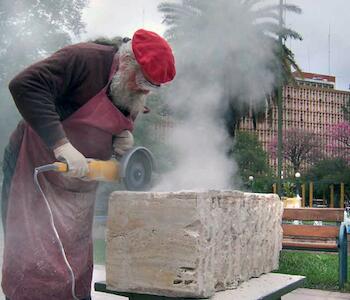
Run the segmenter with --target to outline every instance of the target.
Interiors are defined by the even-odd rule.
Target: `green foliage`
[[[296,184],[290,181],[284,181],[282,184],[282,188],[286,197],[294,197],[296,194],[295,190],[296,188]]]
[[[272,174],[265,174],[267,175],[257,176],[250,185],[249,188],[250,191],[258,193],[270,193],[272,192],[272,188],[273,182],[274,184],[276,180],[274,178]]]
[[[304,178],[307,181],[313,181],[315,185],[314,190],[314,198],[323,198],[324,195],[328,200],[329,198],[330,188],[328,187],[332,184],[336,185],[335,186],[335,201],[338,202],[339,198],[339,185],[342,181],[345,185],[346,198],[350,199],[350,168],[347,162],[343,159],[339,158],[334,159],[328,159],[317,162],[305,175]]]
[[[340,158],[330,159],[322,160],[318,162],[310,169],[306,175],[306,179],[316,181],[322,181],[330,183],[342,182],[350,184],[350,168],[345,160]]]
[[[78,36],[83,31],[84,25],[81,19],[81,14],[82,10],[87,4],[88,0],[60,0],[62,1],[50,0],[27,1],[21,0],[18,1],[6,0],[1,2],[0,9],[1,18],[0,21],[0,43],[1,47],[0,58],[0,65],[2,66],[0,76],[1,81],[31,62],[56,50],[61,47],[70,43],[73,36]]]
[[[233,153],[238,163],[240,170],[241,176],[247,175],[247,177],[250,175],[259,175],[267,173],[270,171],[269,167],[267,163],[267,155],[258,139],[257,135],[247,132],[237,132],[234,142]]]
[[[267,155],[258,139],[257,135],[247,132],[238,131],[236,134],[232,150],[232,154],[234,158],[237,162],[239,170],[239,175],[241,176],[242,180],[246,187],[252,189],[256,192],[271,192],[272,176],[272,171],[268,164],[268,159]],[[253,176],[254,178],[253,182],[249,182],[249,176]]]
[[[294,275],[302,275],[307,277],[304,285],[305,288],[312,288],[334,290],[338,290],[338,255],[329,254],[309,253],[300,252],[282,251],[280,256],[279,269],[275,272]],[[349,257],[348,259],[348,274],[350,270]]]

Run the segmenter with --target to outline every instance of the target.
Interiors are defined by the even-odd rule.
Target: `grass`
[[[328,290],[339,290],[338,275],[338,254],[300,252],[286,251],[282,251],[280,257],[280,262],[279,269],[274,272],[295,275],[300,275],[307,276],[303,287]],[[348,284],[344,287],[344,291],[350,291],[350,285]],[[348,275],[350,270],[350,260],[348,257]]]

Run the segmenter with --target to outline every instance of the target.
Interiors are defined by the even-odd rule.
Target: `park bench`
[[[347,279],[347,232],[345,224],[342,222],[344,217],[344,209],[330,208],[285,208],[283,214],[283,244],[282,242],[283,249],[287,249],[307,251],[335,252],[339,252],[339,285],[342,289]],[[315,225],[314,221],[322,221],[322,225]],[[300,223],[294,221],[302,221]]]

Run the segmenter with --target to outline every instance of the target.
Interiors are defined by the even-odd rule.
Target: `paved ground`
[[[128,298],[115,295],[111,295],[104,293],[97,292],[93,291],[92,294],[92,299],[95,300],[127,300]],[[105,267],[100,265],[96,265],[94,269],[93,278],[93,282],[100,281],[104,281],[105,279]]]
[[[282,300],[341,300],[350,299],[350,295],[349,293],[345,293],[333,292],[310,289],[308,289],[300,288],[287,295],[282,297]]]

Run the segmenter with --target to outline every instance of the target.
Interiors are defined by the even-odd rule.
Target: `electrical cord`
[[[57,166],[54,164],[49,164],[47,165],[46,165],[35,168],[34,175],[34,181],[42,195],[45,201],[45,203],[48,209],[50,217],[50,223],[53,230],[56,238],[58,242],[61,253],[67,267],[71,276],[72,284],[71,289],[72,295],[74,300],[79,300],[76,295],[75,292],[75,276],[72,268],[66,256],[65,250],[55,225],[53,216],[51,208],[47,199],[42,189],[38,180],[38,174],[44,172],[57,170]]]

